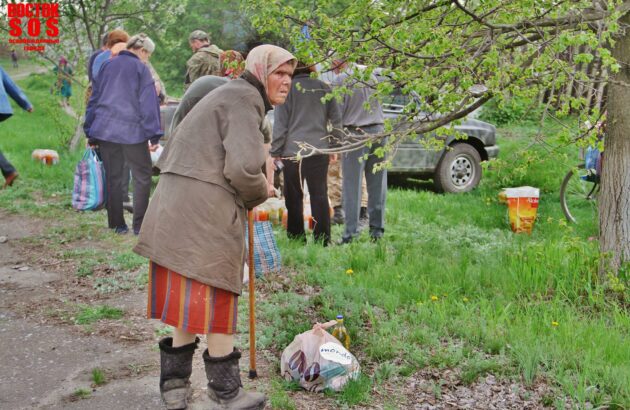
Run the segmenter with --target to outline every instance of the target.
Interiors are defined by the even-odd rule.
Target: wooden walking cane
[[[253,210],[248,210],[248,254],[249,276],[249,337],[250,347],[249,351],[250,357],[250,362],[249,379],[257,378],[256,363],[255,329],[255,288],[254,284],[255,278],[254,253],[254,215]]]

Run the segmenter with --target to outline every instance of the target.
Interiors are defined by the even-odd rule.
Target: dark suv
[[[388,174],[394,181],[409,177],[424,179],[432,178],[438,191],[453,193],[467,192],[475,188],[479,183],[482,173],[481,162],[498,156],[499,148],[496,144],[496,129],[494,125],[476,119],[465,119],[461,123],[452,127],[458,132],[444,137],[432,136],[439,140],[444,140],[444,149],[436,148],[423,136],[418,136],[413,141],[406,140],[399,143],[392,159]],[[418,96],[406,96],[395,92],[383,102],[383,108],[386,118],[395,119],[401,116],[404,107],[411,97],[419,101]],[[454,135],[459,133],[459,139]],[[467,137],[462,138],[462,134]]]

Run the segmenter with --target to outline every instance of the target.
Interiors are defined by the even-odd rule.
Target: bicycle
[[[562,210],[564,215],[569,222],[574,223],[597,220],[598,216],[598,210],[597,205],[600,188],[600,175],[597,170],[602,168],[598,165],[594,165],[587,160],[568,172],[564,178],[560,190],[560,201]],[[600,156],[598,150],[595,155]],[[595,161],[601,161],[600,158]]]

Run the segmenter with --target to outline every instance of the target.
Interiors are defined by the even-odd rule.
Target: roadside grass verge
[[[558,197],[562,176],[578,162],[576,148],[554,148],[544,144],[529,144],[536,129],[530,125],[499,130],[500,159],[487,165],[480,188],[465,195],[437,195],[412,182],[407,189],[391,188],[388,195],[385,239],[373,245],[365,236],[351,245],[326,247],[289,241],[281,229],[276,232],[285,268],[296,273],[285,288],[262,277],[260,284],[274,290],[258,303],[258,347],[280,353],[297,334],[310,328],[314,321],[325,321],[342,312],[352,340],[351,350],[357,355],[365,372],[360,379],[342,392],[331,395],[341,408],[371,404],[371,391],[385,383],[400,382],[425,367],[460,369],[462,382],[470,385],[487,372],[533,385],[542,379],[558,387],[554,397],[545,397],[546,404],[560,406],[567,395],[576,408],[605,406],[630,407],[630,285],[627,271],[622,272],[615,287],[597,275],[598,260],[597,221],[569,226],[561,214]],[[0,191],[0,209],[52,221],[40,240],[72,259],[84,260],[81,275],[88,276],[95,263],[108,263],[124,274],[140,267],[143,260],[130,253],[135,238],[114,236],[106,228],[105,212],[77,213],[70,208],[73,169],[82,152],[64,152],[63,141],[74,129],[70,117],[55,119],[59,109],[53,100],[48,116],[43,109],[31,115],[21,112],[2,124],[1,148],[22,174],[14,189]],[[506,221],[506,209],[496,198],[502,187],[529,185],[542,189],[538,217],[532,235],[512,235]],[[20,82],[34,102],[44,106],[53,99],[36,75]],[[276,378],[271,387],[271,400],[279,408],[294,409],[289,387]],[[58,149],[62,158],[60,164],[50,168],[31,161],[30,154],[34,148]],[[97,242],[112,252],[105,261],[87,251],[67,252],[66,244],[83,241]],[[241,297],[240,345],[247,346],[247,297]],[[558,132],[558,125],[546,124],[543,133],[550,139]],[[340,227],[334,227],[333,238],[340,237]],[[144,276],[137,276],[140,287]]]

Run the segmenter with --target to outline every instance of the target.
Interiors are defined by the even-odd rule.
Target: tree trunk
[[[601,71],[598,79],[598,83],[596,97],[596,102],[595,106],[601,113],[603,108],[602,106],[604,101],[603,101],[607,75],[608,75],[606,67],[603,67]]]
[[[613,55],[621,66],[619,72],[613,75],[608,86],[608,123],[602,174],[601,179],[601,192],[599,204],[600,240],[600,251],[603,256],[600,266],[600,275],[605,275],[609,273],[616,275],[621,265],[625,262],[630,261],[630,171],[630,117],[627,112],[630,105],[630,71],[629,67],[630,59],[630,13],[626,13],[620,20],[621,29],[613,50]]]

